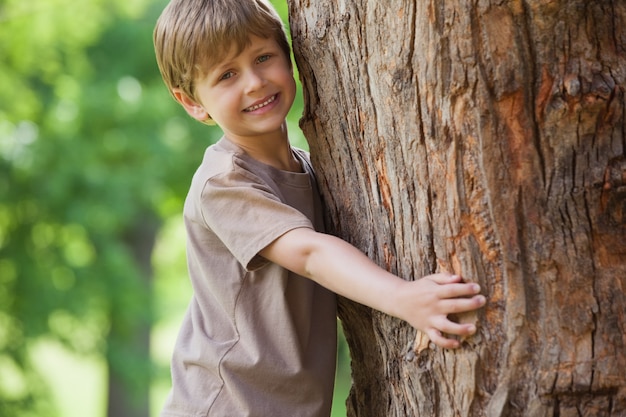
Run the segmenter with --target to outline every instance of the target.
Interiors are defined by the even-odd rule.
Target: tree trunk
[[[139,282],[128,282],[126,294],[113,299],[109,315],[111,326],[107,340],[108,390],[107,417],[149,417],[150,413],[149,400],[151,376],[150,345],[150,334],[152,319],[152,308],[151,304],[153,271],[152,266],[152,254],[160,224],[152,213],[144,212],[134,226],[128,230],[123,238],[136,263]],[[132,281],[132,277],[121,277],[122,280]]]
[[[407,324],[342,299],[340,313],[352,357],[353,386],[348,402],[349,416],[626,416],[626,71],[626,1],[557,0],[553,1],[377,0],[290,0],[290,20],[295,54],[304,88],[305,110],[301,124],[310,146],[326,205],[330,231],[357,246],[383,267],[409,280],[444,269],[481,284],[489,304],[474,317],[459,318],[477,321],[480,330],[456,351],[446,351],[424,342]]]

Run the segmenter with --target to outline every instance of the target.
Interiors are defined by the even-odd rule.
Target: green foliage
[[[152,49],[152,26],[167,1],[129,0],[0,0],[0,416],[55,415],[46,387],[42,385],[29,358],[29,347],[42,338],[57,340],[76,353],[101,354],[108,359],[111,369],[140,391],[150,375],[150,365],[145,349],[136,348],[132,339],[154,319],[149,260],[155,233],[166,218],[180,215],[189,182],[207,146],[222,134],[217,128],[208,128],[190,119],[169,96],[158,73]],[[295,137],[302,104],[300,95],[289,119]],[[286,2],[276,2],[286,19]],[[294,140],[299,146],[306,146],[300,135]]]
[[[207,145],[221,134],[188,120],[167,93],[154,62],[151,37],[154,21],[164,4],[139,0],[126,1],[6,0],[0,3],[0,364],[0,385],[0,415],[54,415],[44,387],[39,382],[28,356],[29,346],[42,337],[54,338],[77,353],[100,352],[122,376],[147,375],[150,369],[146,351],[136,350],[130,342],[138,328],[149,324],[152,318],[149,272],[141,255],[142,245],[148,251],[161,219],[180,212],[189,180]],[[145,384],[145,378],[136,381],[135,385]]]

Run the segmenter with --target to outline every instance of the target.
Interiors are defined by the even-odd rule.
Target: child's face
[[[273,38],[266,39],[252,36],[250,44],[240,53],[230,53],[225,60],[212,67],[203,78],[196,80],[196,92],[199,102],[185,103],[182,99],[178,99],[191,116],[199,120],[205,120],[208,114],[222,129],[227,137],[232,140],[244,139],[254,136],[273,134],[280,131],[295,96],[296,87],[290,62]]]

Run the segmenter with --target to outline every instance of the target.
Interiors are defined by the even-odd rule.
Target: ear
[[[173,96],[183,107],[188,114],[195,119],[199,121],[204,121],[210,117],[202,105],[190,97],[179,88],[174,88],[172,91]]]

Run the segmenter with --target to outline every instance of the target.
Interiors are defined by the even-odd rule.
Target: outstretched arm
[[[460,343],[454,339],[446,338],[443,333],[465,336],[473,334],[476,330],[475,325],[454,323],[447,318],[448,314],[466,312],[482,307],[485,303],[485,296],[479,295],[480,287],[474,283],[462,283],[460,277],[444,273],[430,275],[414,281],[406,281],[380,268],[356,248],[341,239],[305,228],[299,228],[290,231],[278,238],[261,252],[261,256],[294,272],[311,279],[330,290],[347,298],[406,321],[414,327],[425,332],[434,343],[445,348],[456,348]]]

